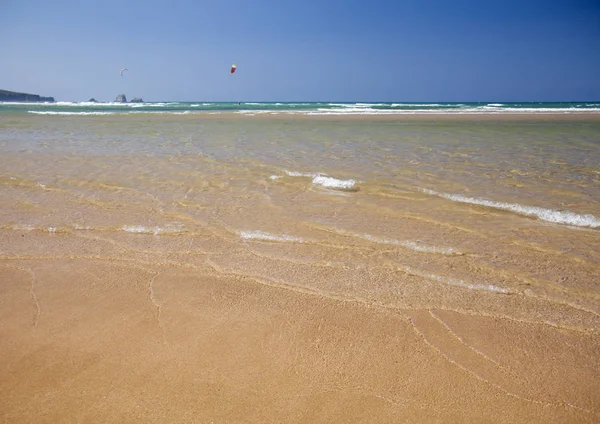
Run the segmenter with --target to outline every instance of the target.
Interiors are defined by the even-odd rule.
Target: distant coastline
[[[5,90],[0,90],[0,101],[9,102],[53,102],[55,101],[54,97],[45,97],[35,94],[16,92]]]

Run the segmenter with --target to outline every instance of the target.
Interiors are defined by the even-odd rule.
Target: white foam
[[[489,291],[503,294],[507,294],[511,293],[511,290],[504,288],[492,285],[472,284],[466,282],[462,280],[458,280],[444,277],[433,274],[428,273],[424,273],[414,269],[407,266],[402,266],[401,269],[408,274],[413,275],[424,278],[430,280],[440,282],[449,285],[453,286],[460,287],[472,290]]]
[[[455,105],[445,105],[430,103],[432,104],[426,103],[395,103],[391,104],[391,107],[438,107],[443,106],[448,107],[452,107]]]
[[[284,235],[275,235],[268,233],[260,231],[238,231],[237,233],[241,238],[246,239],[250,239],[268,241],[280,241],[297,242],[302,243],[303,241],[301,238],[283,234]]]
[[[319,185],[324,187],[338,189],[346,190],[350,190],[355,188],[356,182],[354,179],[342,180],[326,176],[320,174],[313,177],[312,183],[315,185]]]
[[[560,211],[538,207],[507,203],[474,198],[458,195],[442,193],[426,189],[421,189],[422,192],[448,199],[453,201],[483,206],[510,211],[523,215],[536,217],[544,221],[581,227],[589,227],[596,228],[600,227],[600,219],[590,214],[583,215],[568,211]]]
[[[271,175],[269,178],[272,180],[276,180],[282,178],[281,176],[275,175]]]
[[[303,177],[312,178],[312,182],[314,185],[340,190],[354,190],[356,185],[357,181],[353,179],[343,180],[331,177],[325,174],[319,173],[307,173],[292,171],[285,170],[284,172],[289,176],[294,177]]]
[[[461,253],[451,248],[430,245],[418,241],[399,240],[382,237],[373,236],[368,234],[360,234],[340,229],[335,229],[334,231],[341,234],[365,239],[376,243],[402,246],[418,252],[431,253],[437,253],[447,255],[455,255]]]
[[[490,105],[477,107],[460,109],[459,113],[469,112],[470,113],[493,113],[516,114],[526,113],[541,114],[568,113],[600,112],[600,108],[589,108],[583,109],[574,107],[564,108],[525,108],[505,107],[491,106]]]
[[[142,102],[140,103],[125,103],[127,104],[116,103],[119,105],[123,105],[128,106],[133,108],[146,107],[162,107],[172,105],[176,105],[180,103],[174,102],[162,102],[152,103]]]
[[[373,106],[387,106],[387,104],[381,103],[331,103],[327,104],[330,106],[334,106],[346,108],[350,108],[354,109],[359,108],[363,109],[364,108],[369,108]]]
[[[85,102],[57,102],[56,105],[63,106],[82,106],[91,107],[104,106],[108,104],[106,103],[92,102],[87,102],[83,101]]]
[[[444,107],[429,109],[403,109],[398,107],[407,105],[396,104],[389,109],[376,109],[365,107],[355,107],[355,105],[348,105],[343,108],[321,108],[304,111],[292,111],[295,113],[312,116],[325,115],[323,116],[368,115],[454,115],[459,114],[469,115],[504,114],[533,114],[580,113],[600,112],[600,108],[522,108],[491,106],[487,106],[465,107],[465,105],[439,105]],[[422,106],[435,106],[433,105],[423,104]]]
[[[126,232],[140,234],[151,234],[155,235],[168,234],[176,234],[181,233],[183,224],[179,223],[169,223],[162,227],[157,226],[153,227],[147,227],[138,225],[130,226],[123,226],[122,230]]]
[[[288,176],[297,177],[309,177],[313,178],[321,174],[316,173],[306,173],[291,171],[286,170],[284,171]]]
[[[76,112],[56,111],[28,111],[28,113],[42,115],[49,115],[72,116],[95,115],[111,115],[116,113],[114,112],[103,111],[91,112]]]
[[[272,114],[276,111],[270,110],[240,110],[235,112],[235,113],[240,114],[254,115],[259,114]]]
[[[50,103],[55,106],[82,107],[104,107],[108,106],[125,107],[137,108],[140,107],[160,107],[179,104],[180,103],[174,102],[159,102],[153,103],[145,102],[137,103],[105,102],[90,102],[88,101],[76,102],[58,101],[60,102]]]
[[[18,102],[4,101],[0,101],[0,105],[17,105],[21,106],[44,105],[54,105],[57,103],[53,102]]]
[[[137,111],[119,112],[119,114],[125,114],[123,115],[132,114],[146,114],[161,115],[159,114],[166,115],[185,115],[193,113],[202,113],[200,112],[193,112],[189,110],[181,111],[166,110],[160,111],[154,111],[144,110],[142,111]]]

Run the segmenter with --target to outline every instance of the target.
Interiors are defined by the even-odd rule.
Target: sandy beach
[[[278,116],[138,116],[64,117],[21,115],[0,115],[0,421],[8,423],[332,423],[591,423],[600,421],[600,261],[598,148],[600,140],[600,114],[340,117]]]

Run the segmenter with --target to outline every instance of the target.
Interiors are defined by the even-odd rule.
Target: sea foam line
[[[98,115],[111,115],[116,113],[114,112],[103,111],[89,112],[77,112],[55,111],[35,111],[31,110],[27,113],[42,115],[50,115],[71,116],[75,116]]]
[[[260,231],[237,231],[236,233],[242,238],[244,239],[270,241],[280,241],[297,242],[302,243],[303,239],[298,237],[282,234],[284,235],[276,235]]]
[[[341,190],[355,190],[357,181],[353,179],[343,180],[331,177],[325,174],[321,173],[305,173],[285,170],[284,172],[289,176],[296,177],[305,177],[312,178],[313,185],[321,186],[323,187]],[[277,179],[277,176],[271,176],[270,179]]]
[[[407,266],[402,266],[401,269],[405,273],[423,278],[434,281],[440,282],[448,285],[460,287],[473,290],[487,291],[499,293],[504,294],[509,294],[512,292],[508,289],[492,285],[472,284],[466,282],[462,280],[458,280],[444,277],[433,274],[428,273],[424,273],[414,269]]]
[[[132,225],[128,226],[126,225],[122,227],[122,230],[126,232],[140,234],[151,234],[155,235],[166,234],[177,234],[182,232],[183,224],[179,223],[171,223],[173,224],[168,224],[164,227],[147,227],[139,225]]]
[[[338,189],[347,190],[351,190],[355,188],[356,182],[354,179],[342,180],[331,177],[324,175],[318,175],[313,178],[312,183],[315,185],[319,185],[324,187]]]
[[[442,193],[427,189],[420,189],[422,192],[458,202],[484,206],[492,208],[511,211],[521,215],[532,216],[545,221],[555,223],[575,226],[596,228],[600,227],[600,220],[593,215],[589,214],[582,215],[569,211],[559,211],[545,208],[493,201],[485,199],[472,198],[460,195]]]
[[[334,229],[335,232],[343,235],[347,235],[364,239],[377,243],[394,245],[406,247],[418,252],[431,253],[437,253],[447,255],[456,255],[461,253],[456,250],[451,248],[428,245],[417,241],[401,240],[378,237],[367,234],[360,234],[340,229]]]

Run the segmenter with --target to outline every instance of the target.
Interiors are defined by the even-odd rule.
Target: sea
[[[559,113],[600,112],[600,101],[584,102],[508,102],[504,103],[484,102],[346,102],[170,102],[123,103],[105,102],[74,102],[60,101],[53,103],[22,103],[0,102],[0,113],[24,113],[58,115],[90,115],[168,113],[178,114],[207,113],[215,114],[231,112],[241,114],[290,114],[313,115],[360,115],[415,114],[447,114],[451,113],[464,114],[517,113]]]
[[[254,279],[260,283],[315,295],[395,309],[433,308],[596,334],[600,327],[600,102],[546,103],[394,103],[155,102],[135,104],[58,102],[54,103],[0,103],[0,261],[67,260],[111,261],[129,266],[149,267],[159,265]],[[28,237],[37,242],[23,245]]]

